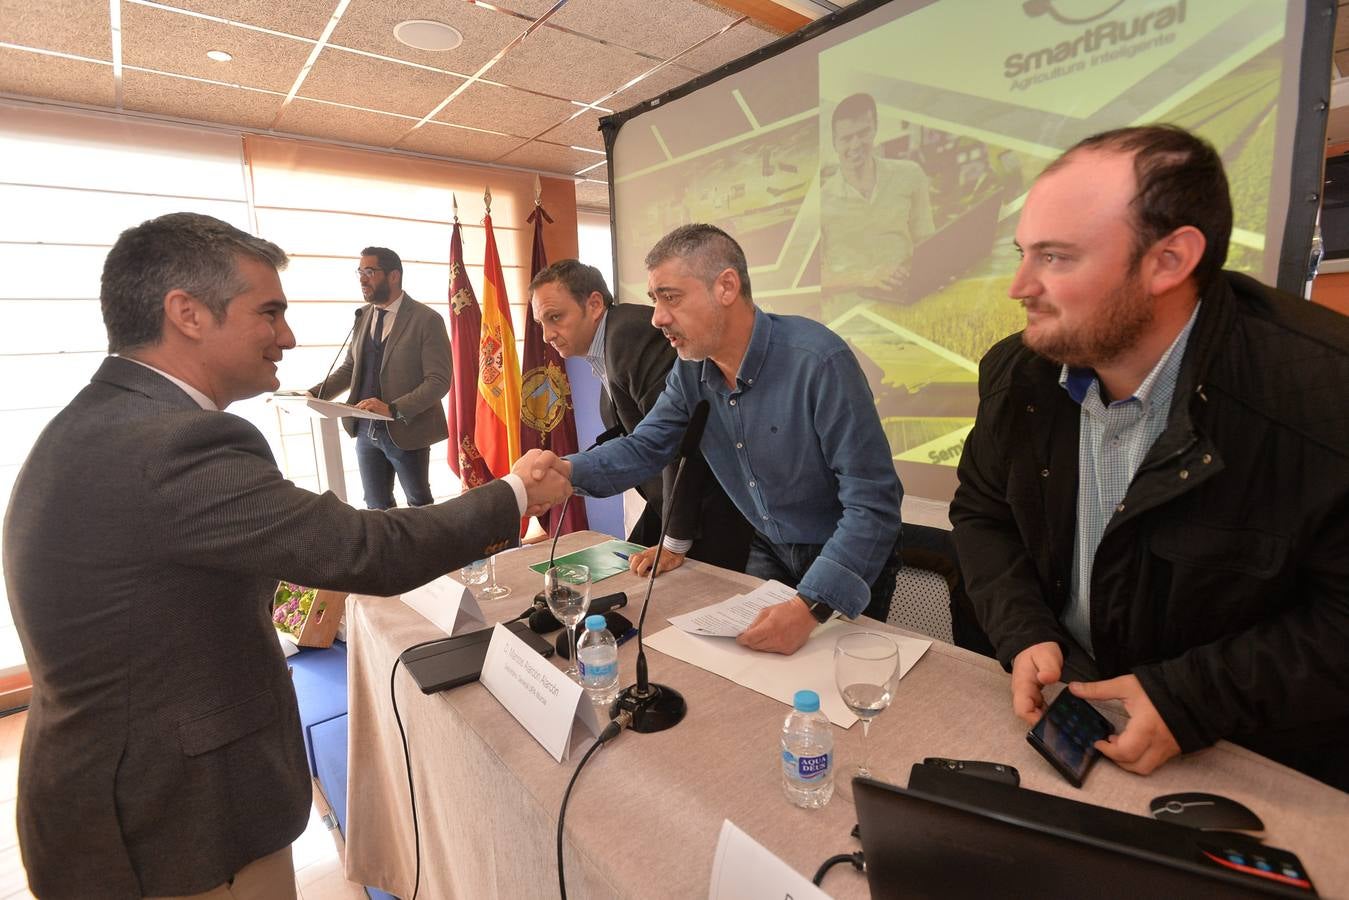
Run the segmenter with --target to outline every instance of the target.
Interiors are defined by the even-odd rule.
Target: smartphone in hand
[[[1027,734],[1027,740],[1072,785],[1080,788],[1087,773],[1101,754],[1094,745],[1097,740],[1104,739],[1115,732],[1114,726],[1099,712],[1086,701],[1075,696],[1065,687],[1045,711],[1040,720]]]

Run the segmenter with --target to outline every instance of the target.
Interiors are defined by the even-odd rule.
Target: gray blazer
[[[380,371],[382,401],[397,405],[399,419],[388,423],[390,438],[402,450],[423,449],[448,438],[447,415],[440,402],[449,392],[451,381],[451,348],[444,318],[429,307],[415,300],[405,292],[387,339]],[[359,321],[343,364],[309,391],[315,396],[328,400],[349,386],[354,390],[360,384],[364,337],[369,332],[376,307],[367,303],[359,312]],[[345,418],[342,425],[355,437],[358,419]]]
[[[75,399],[46,427],[18,476],[4,523],[4,567],[9,599],[35,687],[20,756],[17,816],[21,852],[33,892],[45,898],[133,898],[200,893],[220,884],[249,862],[287,846],[305,829],[312,794],[293,689],[270,617],[270,602],[277,580],[376,595],[397,594],[518,541],[519,511],[511,486],[497,481],[440,505],[384,512],[353,509],[330,493],[315,494],[284,480],[262,435],[248,422],[229,413],[201,410],[180,388],[138,363],[109,357]]]

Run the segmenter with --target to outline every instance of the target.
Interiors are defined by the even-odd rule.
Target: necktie
[[[374,334],[374,339],[376,343],[382,345],[384,342],[384,318],[386,311],[385,309],[378,309],[377,312]]]

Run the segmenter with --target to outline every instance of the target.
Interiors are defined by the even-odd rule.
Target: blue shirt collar
[[[773,324],[772,319],[760,309],[754,307],[755,318],[750,340],[737,373],[737,384],[734,390],[741,390],[754,384],[766,359],[771,341]],[[702,362],[701,381],[715,388],[726,383],[717,364],[709,357]]]
[[[1152,397],[1163,383],[1169,388],[1165,393],[1169,396],[1179,372],[1179,364],[1202,302],[1197,304],[1190,318],[1132,396],[1113,402],[1126,402],[1137,399],[1145,410],[1149,408]],[[1071,367],[1065,364],[1061,370],[1059,382],[1078,405],[1082,404],[1097,381],[1097,375],[1093,369],[1085,367]]]

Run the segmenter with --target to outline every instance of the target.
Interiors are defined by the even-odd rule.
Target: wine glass
[[[465,565],[460,571],[461,577],[466,585],[475,587],[484,584],[488,578],[488,560],[484,558]]]
[[[510,587],[498,583],[496,577],[495,555],[488,559],[488,568],[489,576],[488,583],[477,592],[479,600],[499,599],[510,595],[512,591]]]
[[[566,628],[569,636],[570,650],[569,666],[565,671],[566,675],[574,679],[579,678],[576,660],[576,638],[575,627],[587,613],[590,599],[590,572],[588,566],[577,564],[552,566],[546,571],[544,579],[544,591],[549,609]]]
[[[838,640],[834,653],[836,683],[845,703],[862,721],[863,731],[861,761],[849,777],[873,777],[868,762],[868,740],[871,721],[890,704],[898,679],[899,650],[894,641],[880,634],[862,632],[845,635]]]

